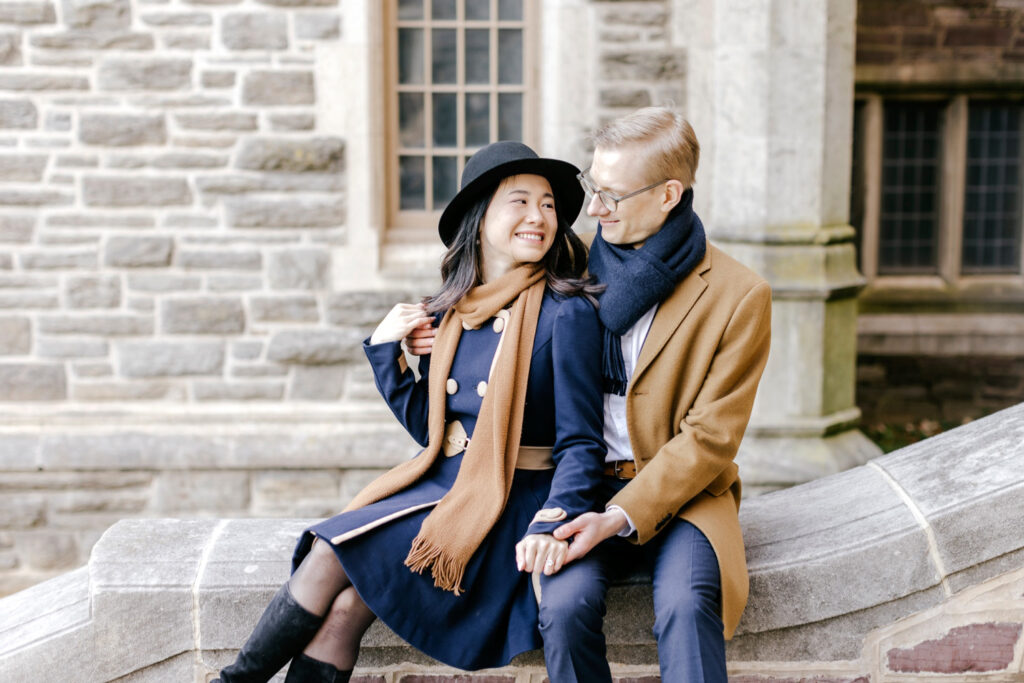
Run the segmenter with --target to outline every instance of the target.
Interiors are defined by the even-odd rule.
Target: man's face
[[[600,220],[603,238],[610,244],[639,246],[661,228],[672,206],[665,207],[667,185],[662,184],[620,202],[614,212],[605,207],[596,195],[591,197],[587,205],[587,214]],[[618,149],[596,148],[588,174],[598,188],[617,196],[623,196],[658,180],[649,178],[644,172],[645,153],[641,150],[631,146]]]

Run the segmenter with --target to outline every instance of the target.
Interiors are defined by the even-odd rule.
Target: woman
[[[425,450],[364,488],[343,513],[306,530],[293,557],[294,574],[273,599],[235,663],[221,672],[221,682],[265,681],[294,656],[286,681],[349,681],[363,633],[378,616],[397,634],[430,657],[464,670],[502,666],[520,652],[541,647],[529,572],[556,573],[564,561],[567,545],[549,535],[557,526],[593,508],[603,465],[601,334],[591,294],[599,290],[582,279],[586,249],[568,226],[580,210],[583,195],[572,164],[540,157],[520,142],[498,142],[481,149],[467,162],[460,191],[443,212],[438,232],[448,249],[442,265],[442,288],[422,304],[398,304],[385,318],[364,345],[379,389],[393,412]],[[422,365],[418,382],[407,366],[399,343],[410,331],[440,319],[432,355]]]

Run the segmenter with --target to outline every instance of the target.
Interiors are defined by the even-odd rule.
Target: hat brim
[[[585,194],[577,178],[579,170],[575,165],[561,160],[544,158],[515,159],[496,166],[483,173],[461,189],[449,203],[441,215],[438,228],[439,236],[446,247],[451,245],[463,216],[470,206],[479,199],[482,192],[494,186],[504,178],[521,174],[533,174],[545,177],[551,186],[555,199],[555,207],[559,218],[570,225],[575,221],[582,207]]]

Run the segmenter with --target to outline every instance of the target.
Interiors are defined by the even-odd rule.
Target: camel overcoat
[[[749,588],[744,546],[738,516],[742,488],[734,459],[751,413],[756,390],[768,357],[771,321],[771,290],[766,281],[709,242],[704,258],[659,306],[627,389],[626,412],[628,431],[638,473],[608,504],[622,507],[637,527],[636,543],[647,543],[675,516],[688,520],[703,532],[716,552],[721,572],[724,637],[731,638],[745,606]]]

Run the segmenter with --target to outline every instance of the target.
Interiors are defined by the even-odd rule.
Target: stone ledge
[[[817,671],[843,672],[851,681],[863,671],[878,669],[878,632],[898,621],[972,595],[983,582],[1022,573],[1024,553],[1024,408],[1022,404],[878,459],[868,465],[745,502],[741,516],[747,544],[753,594],[737,636],[729,645],[730,668],[746,671],[761,663],[814,663]],[[81,681],[103,681],[135,673],[132,680],[159,680],[173,668],[201,681],[233,655],[277,586],[286,578],[294,537],[310,520],[121,520],[96,544],[89,566],[0,601],[0,680],[45,680],[56,658],[79,667]],[[619,673],[655,671],[650,587],[640,576],[612,587],[608,622],[609,654]],[[398,672],[451,673],[408,648],[378,623],[368,633],[359,665],[387,682],[401,679]],[[508,681],[541,681],[543,668],[539,653],[529,653],[502,672]],[[1024,603],[1010,610],[998,623],[1024,621]],[[979,626],[963,633],[1009,633],[1010,626]],[[1010,597],[1020,603],[1022,582],[1015,578]],[[961,632],[953,630],[941,638],[956,639]]]

